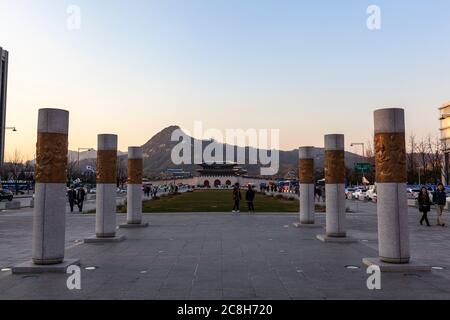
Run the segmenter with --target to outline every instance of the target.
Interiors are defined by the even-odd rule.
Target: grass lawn
[[[156,200],[143,201],[143,213],[185,212],[230,212],[233,206],[232,194],[232,190],[197,190],[193,192],[178,194],[160,198]],[[298,200],[288,200],[269,197],[257,192],[254,203],[256,212],[290,212],[295,213],[299,211],[299,204]],[[241,212],[247,212],[247,204],[244,199],[241,203]],[[243,199],[245,197],[245,191],[241,191]],[[126,208],[119,208],[122,210],[126,211]]]

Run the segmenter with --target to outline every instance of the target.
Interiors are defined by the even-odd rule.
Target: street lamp
[[[77,157],[78,172],[79,170],[80,172],[80,151],[92,151],[95,149],[91,148],[78,148]]]
[[[419,166],[417,167],[418,171],[418,180],[420,186],[421,184],[421,169],[424,167]]]
[[[14,132],[17,132],[18,131],[16,127],[14,126],[10,126],[12,127],[0,127],[3,133],[3,130],[10,130]],[[4,150],[1,150],[0,153],[1,153],[0,156],[0,166],[3,166],[4,154]],[[1,178],[0,180],[0,187],[1,185]]]
[[[362,154],[364,158],[365,156],[365,144],[363,143],[351,143],[350,147],[351,145],[351,147],[359,145],[362,146]]]

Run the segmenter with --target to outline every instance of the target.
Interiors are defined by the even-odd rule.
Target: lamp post
[[[363,143],[351,143],[350,146],[352,147],[357,146],[359,146],[357,145],[362,146],[362,156],[365,157],[365,144]],[[362,172],[363,182],[365,177],[364,173],[364,169]],[[364,182],[363,183],[364,185]]]
[[[80,165],[80,151],[91,151],[95,149],[91,148],[78,148],[77,157],[77,162],[78,170],[81,174]]]
[[[3,130],[10,130],[14,132],[16,132],[18,131],[16,127],[14,126],[10,126],[12,127],[0,127],[3,133]],[[3,154],[4,150],[0,150],[1,153],[0,158],[0,167],[4,166],[3,165],[4,154],[3,156]],[[2,188],[1,177],[0,175],[0,188]]]
[[[365,157],[365,144],[363,143],[351,143],[351,145],[349,146],[353,147],[358,145],[362,146],[362,156]]]
[[[421,184],[421,171],[422,167],[420,165],[418,168],[417,166],[418,172],[418,181],[420,187]]]

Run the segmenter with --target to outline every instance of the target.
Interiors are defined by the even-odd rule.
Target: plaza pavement
[[[152,223],[150,227],[142,229],[120,229],[118,233],[128,236],[124,242],[105,244],[83,244],[77,241],[94,234],[95,215],[68,214],[66,232],[66,257],[80,257],[82,267],[81,290],[68,290],[66,286],[67,274],[13,275],[8,271],[0,272],[0,299],[450,299],[450,229],[435,226],[435,214],[431,213],[432,228],[418,225],[419,214],[415,208],[409,208],[412,259],[446,268],[428,273],[382,273],[382,290],[369,291],[366,286],[367,274],[361,262],[362,257],[376,257],[377,251],[376,204],[348,201],[347,206],[356,212],[347,214],[349,235],[362,240],[352,244],[323,243],[315,239],[316,234],[323,233],[324,229],[297,229],[291,224],[299,218],[294,214],[279,214],[233,215],[229,213],[191,214],[144,214],[144,220]],[[0,269],[31,259],[32,210],[0,213]],[[325,224],[325,214],[317,214],[319,224]],[[118,223],[125,222],[125,215],[119,215]],[[347,265],[357,265],[360,269],[346,269]],[[89,266],[97,266],[96,270],[85,270]]]

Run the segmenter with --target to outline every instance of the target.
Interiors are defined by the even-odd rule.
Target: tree
[[[127,171],[127,158],[124,156],[119,156],[117,160],[118,164],[117,165],[117,187],[119,187],[122,189],[123,189],[128,177],[127,176],[128,172]]]
[[[8,178],[16,182],[15,191],[16,196],[19,192],[17,182],[20,173],[23,167],[24,158],[21,152],[17,149],[16,148],[12,156],[9,156],[8,161],[7,159],[8,164],[7,166]]]

